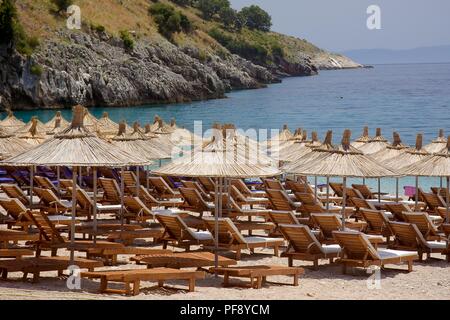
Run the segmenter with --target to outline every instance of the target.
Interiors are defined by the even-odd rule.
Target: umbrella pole
[[[79,167],[79,177],[78,179],[80,187],[82,186],[82,167]]]
[[[93,226],[94,226],[93,231],[94,229],[94,235],[93,240],[94,238],[94,244],[96,244],[96,238],[98,229],[97,212],[97,169],[95,166],[93,169],[93,195],[94,197],[93,201],[94,205],[93,210],[93,217],[94,221]]]
[[[363,185],[367,184],[366,183],[366,179],[364,177],[362,180]]]
[[[329,210],[329,201],[330,203],[329,195],[330,189],[329,182],[330,184],[330,179],[327,175],[326,182],[327,180],[327,193],[326,198],[327,196],[327,201],[326,206],[328,212]]]
[[[396,202],[400,201],[399,200],[399,179],[397,176],[396,181]]]
[[[342,214],[342,227],[344,231],[345,229],[345,218],[346,200],[346,189],[347,179],[345,176],[343,179],[343,197]]]
[[[149,168],[147,168],[146,173],[146,185],[148,191],[150,187],[149,176]]]
[[[59,165],[56,169],[57,173],[57,187],[58,197],[62,196],[61,195],[60,186],[60,168]]]
[[[121,200],[120,198],[121,204],[120,202],[121,208],[120,207],[121,224],[121,233],[123,233],[124,229],[124,179],[125,167],[122,166],[121,169],[121,173],[120,190],[120,194]]]
[[[214,230],[215,236],[214,234],[215,242],[215,264],[214,262],[215,268],[215,277],[218,277],[217,269],[218,267],[218,253],[219,223],[218,219],[219,215],[219,205],[218,201],[219,193],[218,186],[219,182],[219,178],[216,178],[215,181],[215,226]]]
[[[440,177],[440,189],[444,188],[443,187],[443,179],[444,178]]]
[[[419,178],[420,177],[416,176],[415,181],[415,189],[416,187],[415,196],[415,211],[418,211],[419,193],[418,187],[419,185]]]
[[[138,165],[136,168],[136,196],[139,197],[140,189],[139,191],[140,187],[140,169]]]
[[[317,176],[314,177],[315,188],[314,189],[315,199],[317,199]]]
[[[29,193],[30,201],[29,199],[30,204],[30,208],[34,207],[33,206],[33,198],[34,180],[34,166],[31,166],[30,171],[30,189]]]
[[[381,203],[381,178],[378,178],[378,203]]]
[[[72,176],[72,181],[73,185],[72,192],[72,219],[70,237],[71,244],[70,255],[70,265],[74,265],[74,261],[75,257],[74,254],[75,232],[76,209],[76,205],[77,181],[77,168],[73,166],[72,171],[73,171]]]
[[[450,197],[449,193],[450,189],[450,177],[447,176],[446,178],[447,182],[446,199],[446,219],[447,223],[450,223],[450,206],[449,208],[450,202]]]

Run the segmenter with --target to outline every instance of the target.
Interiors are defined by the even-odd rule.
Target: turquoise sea
[[[208,129],[213,122],[235,123],[238,127],[244,129],[276,129],[287,123],[292,130],[300,126],[309,132],[316,130],[321,138],[327,130],[333,129],[335,142],[339,142],[343,130],[347,128],[352,129],[353,139],[360,135],[364,125],[368,125],[373,135],[376,127],[381,127],[385,136],[390,139],[394,130],[399,132],[404,142],[414,144],[416,133],[424,133],[425,144],[436,137],[439,128],[446,128],[446,134],[450,134],[450,64],[405,64],[401,65],[376,65],[374,69],[322,71],[319,76],[309,77],[287,78],[280,84],[270,85],[267,89],[238,91],[229,93],[225,99],[178,104],[157,105],[122,108],[92,108],[91,112],[99,118],[105,110],[115,122],[124,119],[131,123],[138,120],[142,124],[151,122],[156,113],[167,121],[172,117],[177,118],[177,123],[192,130],[195,120],[202,120],[204,129]],[[35,114],[44,122],[54,116],[54,110],[20,111],[15,114],[26,122]],[[387,179],[382,182],[382,189],[393,192],[395,188],[395,180]],[[425,189],[431,185],[439,185],[439,179],[429,179],[423,178],[420,183]],[[414,179],[404,178],[401,184],[414,185]],[[61,110],[66,118],[70,118],[70,110]],[[370,184],[375,188],[376,182],[371,180]]]

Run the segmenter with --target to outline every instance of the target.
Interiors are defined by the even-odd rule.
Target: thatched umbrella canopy
[[[393,143],[382,150],[371,155],[371,157],[378,161],[379,162],[383,163],[389,160],[398,156],[404,152],[409,148],[408,146],[403,144],[401,140],[400,136],[397,132],[393,132]]]
[[[365,126],[363,129],[363,134],[357,139],[353,142],[352,141],[351,145],[356,148],[360,148],[361,147],[373,139],[369,136],[369,130],[368,126]]]
[[[170,138],[172,143],[179,146],[184,145],[193,145],[197,142],[201,142],[202,138],[197,136],[193,133],[187,129],[179,127],[176,123],[176,119],[172,118],[169,127],[170,125],[170,130],[172,133]]]
[[[165,136],[163,135],[158,135],[152,132],[151,131],[151,125],[147,124],[144,129],[144,131],[143,132],[137,123],[138,130],[143,133],[147,138],[149,138],[147,141],[152,147],[162,151],[165,153],[172,154],[179,153],[180,149],[172,143],[172,141]],[[137,126],[135,122],[134,127]]]
[[[424,151],[425,150],[430,153],[434,153],[442,151],[444,148],[444,152],[447,142],[447,141],[445,138],[443,129],[440,129],[439,132],[438,137],[429,144],[424,147]]]
[[[280,159],[285,162],[289,162],[292,163],[298,159],[302,158],[302,157],[311,152],[316,148],[322,146],[322,142],[319,141],[318,137],[317,132],[313,131],[311,135],[311,141],[306,142],[306,143],[302,141],[301,142],[297,142],[290,147],[286,152],[285,156],[280,156]]]
[[[140,158],[150,161],[161,159],[170,159],[171,155],[155,148],[151,146],[148,142],[149,138],[145,136],[142,132],[140,132],[138,124],[136,123],[131,134],[126,134],[126,125],[124,121],[119,124],[119,127],[117,135],[111,139],[111,143],[121,149],[126,151],[130,154],[136,155]]]
[[[416,143],[415,148],[411,148],[406,150],[407,151],[402,152],[397,156],[388,160],[383,162],[385,165],[398,171],[403,168],[407,166],[417,162],[423,159],[430,154],[425,150],[424,150],[422,146],[423,138],[422,134],[418,134],[416,139]]]
[[[95,116],[90,113],[88,109],[83,107],[84,109],[84,115],[83,124],[84,128],[85,128],[91,132],[97,132],[97,125],[99,121]]]
[[[62,129],[70,125],[70,122],[65,119],[62,115],[60,111],[57,111],[55,115],[52,119],[45,123],[45,126],[47,130],[47,132],[51,132],[55,131],[55,128],[60,128]]]
[[[294,137],[293,133],[290,131],[287,124],[286,123],[283,127],[282,131],[277,135],[271,138],[270,141],[276,141],[278,142],[287,141],[290,139]]]
[[[32,116],[32,117],[29,122],[28,122],[23,126],[16,131],[14,132],[17,136],[18,135],[29,132],[31,128],[35,128],[38,134],[43,135],[45,135],[47,131],[47,128],[45,124],[39,120],[37,116]]]
[[[27,131],[24,132],[23,133],[21,129],[20,132],[15,134],[17,137],[27,143],[34,146],[42,144],[47,138],[46,133],[45,131],[41,131],[46,128],[41,126],[41,130],[39,130],[38,131],[38,127],[39,123],[37,117],[33,117],[30,122],[31,122],[29,127]]]
[[[0,122],[0,127],[2,127],[6,130],[10,132],[12,132],[16,131],[26,125],[25,124],[25,123],[14,116],[13,112],[9,110],[8,113],[7,117],[1,121]]]
[[[367,143],[358,148],[361,151],[365,154],[371,155],[384,149],[389,145],[388,140],[382,136],[381,132],[381,128],[377,128],[376,131],[376,136]]]
[[[119,124],[115,122],[109,118],[109,114],[106,112],[104,112],[101,118],[97,120],[96,127],[96,131],[101,135],[107,137],[116,135],[119,129]]]
[[[350,130],[345,130],[341,145],[337,148],[329,150],[319,147],[308,155],[319,153],[323,154],[314,160],[306,162],[302,165],[297,166],[294,171],[292,168],[288,172],[295,174],[308,176],[343,177],[343,185],[344,191],[342,219],[345,226],[345,215],[346,197],[345,192],[347,177],[360,178],[369,178],[392,177],[397,176],[398,174],[363,153],[350,145],[351,134]]]
[[[0,127],[0,153],[2,156],[2,160],[6,158],[20,154],[34,147],[22,139],[18,138],[13,134],[8,132],[4,129]]]

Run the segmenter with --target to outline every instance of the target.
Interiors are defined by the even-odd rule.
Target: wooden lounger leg
[[[132,295],[131,287],[130,282],[128,282],[128,281],[124,283],[125,290],[125,294],[129,296]]]
[[[158,280],[158,285],[159,287],[163,287],[164,285],[164,281],[162,280]]]
[[[134,296],[139,295],[140,291],[140,280],[135,280],[133,284],[133,294]]]
[[[298,278],[298,274],[297,273],[292,277],[294,277],[293,286],[298,286],[299,284]]]
[[[107,277],[102,277],[101,279],[99,292],[101,293],[105,293],[107,291],[108,281],[106,278]]]
[[[289,267],[293,267],[293,259],[290,255],[288,258],[288,265]]]
[[[34,283],[38,283],[39,281],[40,276],[40,272],[39,271],[35,271],[34,273],[33,271],[33,278],[32,282]]]
[[[7,269],[3,269],[2,271],[1,269],[1,276],[2,280],[6,280],[7,279],[8,271]]]
[[[224,280],[223,285],[224,287],[228,287],[229,285],[229,276],[228,272],[225,272],[224,275]]]
[[[319,268],[319,263],[318,259],[315,259],[313,263],[313,268],[314,270],[318,270]]]
[[[256,289],[261,289],[262,287],[262,276],[258,276],[257,279],[256,285]]]
[[[279,255],[279,247],[278,246],[274,246],[274,256],[278,257]]]
[[[236,260],[241,260],[241,249],[237,249],[236,252]]]
[[[413,270],[413,262],[412,260],[408,260],[408,273],[412,272]]]
[[[189,292],[194,292],[195,290],[195,285],[196,281],[195,277],[191,277],[189,280]]]

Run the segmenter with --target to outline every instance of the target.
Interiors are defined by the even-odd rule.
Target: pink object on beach
[[[417,189],[413,186],[404,186],[405,196],[411,197],[415,196],[416,190]]]

